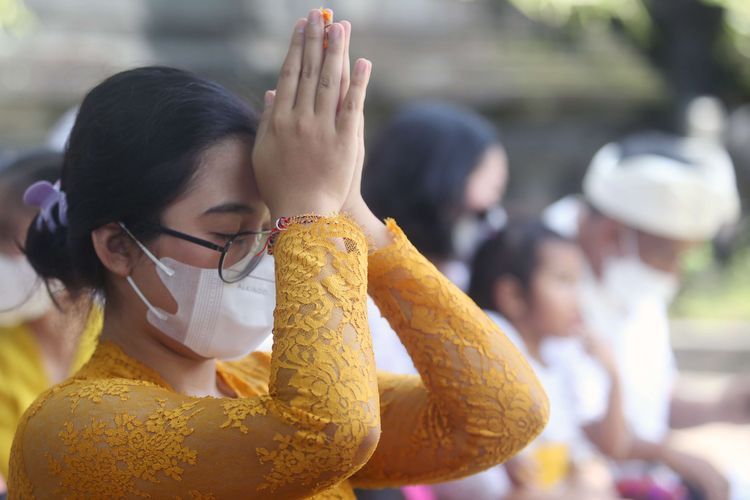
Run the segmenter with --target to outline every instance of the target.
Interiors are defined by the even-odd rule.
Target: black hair
[[[19,207],[23,205],[23,194],[26,188],[35,182],[40,181],[53,182],[59,178],[63,161],[62,153],[46,148],[36,148],[13,155],[6,161],[0,164],[0,183],[5,190],[2,201],[6,206]]]
[[[529,292],[532,279],[539,265],[539,253],[544,243],[558,241],[573,243],[573,241],[551,229],[538,219],[528,221],[515,221],[507,225],[504,229],[482,243],[472,260],[470,285],[468,295],[483,309],[495,310],[494,289],[497,280],[504,277],[512,277],[517,281],[525,292]]]
[[[28,259],[41,278],[60,280],[73,295],[86,290],[104,292],[106,275],[92,244],[91,231],[106,224],[121,221],[143,242],[156,236],[151,227],[160,217],[165,208],[188,188],[198,169],[204,151],[221,140],[234,136],[243,136],[253,141],[257,130],[258,116],[240,99],[221,86],[183,70],[164,67],[143,67],[115,74],[92,89],[83,100],[66,147],[61,176],[61,188],[66,194],[68,206],[68,224],[52,232],[45,226],[39,231],[33,222],[28,231],[25,248]],[[59,214],[56,207],[52,213],[59,223]]]
[[[0,217],[0,238],[12,238],[17,234],[18,226],[13,220],[17,215],[29,209],[23,205],[23,194],[30,185],[38,181],[44,181],[53,182],[59,178],[63,159],[62,153],[46,148],[37,148],[9,156],[7,160],[0,165],[0,209],[2,213]],[[21,242],[15,241],[17,247],[22,247]]]
[[[488,148],[501,142],[492,124],[472,111],[451,105],[438,103],[420,103],[406,107],[400,111],[381,133],[371,148],[363,177],[363,197],[376,216],[395,218],[413,244],[423,253],[433,258],[445,258],[453,256],[452,229],[464,206],[464,196],[467,180]]]

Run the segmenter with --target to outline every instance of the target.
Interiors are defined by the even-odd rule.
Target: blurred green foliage
[[[643,47],[648,47],[653,36],[654,27],[649,11],[649,5],[663,0],[508,0],[530,18],[558,27],[589,28],[610,24],[614,21],[621,25],[628,34]],[[697,0],[705,4],[724,8],[724,32],[721,40],[718,39],[717,56],[738,71],[744,89],[750,89],[750,0]]]
[[[617,20],[635,39],[645,43],[651,34],[651,22],[647,9],[642,0],[510,0],[518,9],[530,18],[558,27],[567,26],[579,27],[584,26],[593,26],[602,22],[608,23],[613,20]]]
[[[724,32],[720,50],[727,63],[735,68],[739,75],[745,88],[750,88],[750,0],[702,0],[707,3],[724,7],[726,11],[724,18]]]
[[[746,245],[735,253],[727,264],[722,266],[714,259],[711,246],[706,244],[691,252],[684,262],[684,284],[683,289],[672,308],[672,316],[684,318],[731,320],[750,321],[750,248]]]
[[[0,0],[0,34],[4,33],[13,34],[18,34],[28,30],[33,25],[34,19],[33,13],[29,10],[22,0]]]

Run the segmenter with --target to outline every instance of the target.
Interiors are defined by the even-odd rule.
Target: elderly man
[[[706,460],[674,450],[667,441],[669,429],[693,426],[715,421],[744,422],[750,420],[750,389],[735,384],[721,397],[709,402],[686,401],[673,395],[676,367],[669,339],[668,307],[679,289],[681,257],[694,245],[713,239],[722,226],[736,221],[740,213],[740,204],[732,163],[725,151],[712,143],[655,133],[634,136],[602,148],[593,159],[584,180],[582,198],[567,197],[548,208],[544,216],[549,225],[571,236],[576,236],[587,259],[588,271],[580,296],[584,322],[590,331],[601,338],[612,351],[622,383],[622,411],[631,435],[613,435],[601,421],[587,426],[586,435],[603,452],[618,460],[616,474],[623,488],[636,487],[646,478],[665,477],[657,469],[666,467],[676,473],[694,498],[717,500],[729,498],[727,482]]]

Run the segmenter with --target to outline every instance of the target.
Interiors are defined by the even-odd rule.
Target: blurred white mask
[[[0,253],[0,327],[7,327],[19,325],[39,318],[48,312],[53,304],[46,288],[24,256],[11,257]]]
[[[625,247],[623,255],[607,257],[603,263],[602,274],[602,285],[609,298],[620,308],[624,311],[630,311],[643,301],[656,301],[660,306],[667,307],[673,301],[679,289],[679,281],[676,275],[653,268],[642,261],[639,254],[637,235],[634,229],[625,229],[625,234],[620,238]]]

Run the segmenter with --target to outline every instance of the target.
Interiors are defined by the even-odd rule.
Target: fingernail
[[[307,24],[307,19],[299,19],[295,25],[295,31],[299,33],[304,33],[305,28]]]
[[[366,70],[367,66],[367,61],[363,59],[358,59],[355,65],[355,74],[359,75],[363,74]]]
[[[340,24],[336,23],[331,25],[328,31],[329,40],[330,39],[337,39],[341,36],[343,32],[342,27]]]
[[[266,91],[264,96],[265,106],[267,107],[271,105],[273,103],[275,95],[274,96],[274,91],[268,90],[270,91]]]
[[[316,9],[315,9],[310,12],[308,19],[310,23],[319,24],[321,19],[321,14],[320,10]]]

